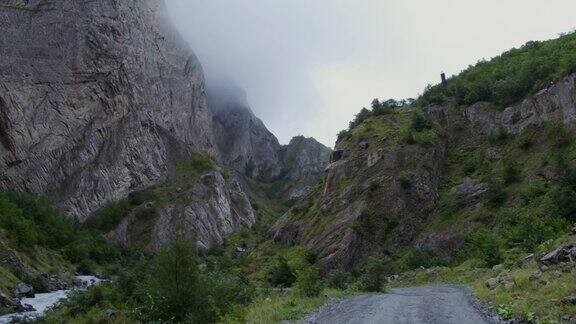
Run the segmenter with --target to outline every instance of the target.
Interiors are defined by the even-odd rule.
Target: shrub
[[[520,167],[516,161],[511,158],[507,158],[502,161],[502,177],[504,180],[505,184],[510,184],[519,181],[520,179],[521,172]]]
[[[491,145],[498,145],[503,143],[507,140],[508,136],[508,133],[506,129],[500,126],[491,131],[488,136],[488,139]]]
[[[566,185],[562,185],[555,188],[549,192],[549,196],[554,205],[556,209],[557,214],[566,219],[570,221],[576,220],[576,192],[570,187]]]
[[[488,190],[486,195],[489,206],[495,207],[499,206],[506,201],[507,195],[504,189],[504,185],[500,179],[490,177],[486,179],[488,186]]]
[[[486,266],[491,267],[502,262],[503,262],[503,255],[501,249],[501,241],[492,233],[483,227],[477,227],[467,236],[465,253],[473,257],[477,257],[483,261]]]
[[[272,285],[276,286],[291,287],[295,281],[296,277],[293,271],[287,262],[285,258],[280,257],[276,266],[271,269],[268,275],[268,280]]]
[[[433,124],[432,120],[429,115],[428,115],[421,112],[417,111],[412,114],[411,129],[416,130],[414,131],[420,132],[424,130],[428,130],[433,128]]]
[[[560,149],[565,148],[572,143],[572,137],[564,124],[560,122],[551,122],[547,124],[545,129],[547,137],[552,145],[556,148]]]
[[[404,171],[401,171],[398,175],[398,182],[399,182],[401,187],[405,189],[409,188],[411,186],[412,180],[412,176],[408,173]]]
[[[348,130],[341,130],[337,135],[337,141],[346,140],[351,138],[352,137],[352,133]]]
[[[309,267],[302,270],[298,273],[297,279],[295,285],[296,291],[303,296],[308,297],[315,297],[319,296],[323,289],[322,280],[317,270],[313,267]]]
[[[333,272],[328,276],[327,283],[328,287],[335,289],[346,290],[351,281],[351,275],[347,272],[343,270],[337,270]]]
[[[411,249],[405,252],[404,253],[399,260],[399,266],[404,270],[409,270],[419,268],[421,267],[428,268],[436,266],[446,266],[449,262],[448,258],[437,250],[432,248],[426,248],[424,249]]]
[[[386,260],[380,259],[373,257],[369,257],[362,263],[361,268],[360,283],[363,290],[374,292],[381,292],[384,288],[384,284],[386,280],[386,275],[391,274],[394,270],[393,264],[390,260]]]

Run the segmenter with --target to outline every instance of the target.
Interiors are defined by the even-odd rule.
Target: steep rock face
[[[270,232],[276,241],[286,244],[303,244],[316,253],[319,259],[318,264],[326,271],[337,268],[350,268],[357,264],[362,258],[371,253],[394,251],[415,239],[421,226],[434,208],[438,197],[437,189],[441,178],[442,165],[445,157],[444,143],[440,138],[436,144],[425,146],[401,143],[394,137],[399,136],[395,129],[394,134],[376,132],[368,141],[356,135],[337,144],[322,187],[317,187],[308,200],[298,205],[281,218]],[[394,129],[398,123],[405,123],[411,112],[404,112],[397,114],[383,116],[371,121],[380,128]],[[357,129],[358,135],[363,130]]]
[[[250,108],[243,90],[232,85],[224,86],[211,86],[209,101],[213,116],[214,135],[221,161],[241,173],[252,178],[256,178],[266,181],[271,181],[279,177],[282,171],[282,165],[278,153],[281,147],[276,138],[266,127],[261,120],[254,115]]]
[[[203,175],[188,188],[176,188],[179,198],[155,207],[149,202],[142,205],[129,214],[113,231],[108,234],[109,238],[125,246],[131,245],[150,251],[156,251],[171,241],[177,231],[190,236],[195,235],[200,249],[206,249],[215,244],[222,244],[227,236],[242,227],[251,227],[255,221],[255,215],[249,200],[247,196],[236,179],[225,180],[221,172],[216,170]],[[148,212],[142,213],[142,209],[149,208]]]
[[[328,163],[331,150],[314,139],[301,136],[294,137],[288,145],[280,145],[277,139],[266,127],[261,120],[254,115],[247,101],[245,92],[237,86],[225,83],[209,86],[209,102],[213,117],[214,136],[221,162],[248,177],[269,183],[274,182],[280,182],[280,194],[286,201],[299,199],[305,195],[323,172]]]
[[[465,115],[475,126],[479,126],[482,131],[487,134],[498,127],[502,127],[508,132],[514,134],[519,133],[527,127],[533,125],[537,126],[547,121],[558,121],[568,124],[573,124],[576,120],[576,74],[573,74],[547,88],[540,91],[532,97],[526,99],[521,103],[515,106],[505,108],[503,111],[499,111],[489,103],[480,102],[465,109]]]
[[[303,136],[297,136],[291,139],[289,144],[284,146],[280,152],[281,161],[284,167],[284,176],[288,183],[285,196],[289,200],[293,201],[302,198],[307,194],[318,179],[323,174],[330,159],[331,150],[317,141],[313,138],[307,138]]]
[[[125,197],[129,193],[156,183],[168,175],[172,161],[193,151],[214,153],[209,113],[204,92],[204,80],[200,64],[191,51],[173,31],[166,18],[163,1],[109,0],[87,1],[63,0],[7,1],[0,6],[0,25],[4,33],[0,39],[0,187],[44,193],[53,198],[62,210],[83,220],[93,211],[107,202]]]

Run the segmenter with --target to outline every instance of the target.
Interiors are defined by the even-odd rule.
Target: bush
[[[365,260],[361,266],[361,271],[360,280],[361,288],[366,291],[373,292],[381,292],[384,288],[384,284],[386,280],[386,276],[390,274],[395,270],[393,265],[390,260],[386,260],[380,259],[374,257],[370,257]]]
[[[422,267],[427,268],[438,266],[443,266],[448,265],[449,261],[448,258],[437,250],[432,248],[426,248],[424,249],[411,249],[405,252],[400,258],[398,263],[402,270],[409,270],[418,268]]]
[[[411,129],[416,130],[414,131],[420,132],[424,130],[428,130],[433,128],[433,124],[432,120],[429,115],[428,115],[421,112],[417,111],[412,114]]]
[[[308,267],[308,268],[301,270],[298,275],[295,285],[296,291],[301,295],[307,297],[315,297],[319,296],[323,289],[322,280],[317,270],[313,267]]]
[[[507,140],[508,136],[508,133],[506,129],[500,126],[491,131],[488,135],[488,139],[490,144],[494,145],[498,145],[503,143]]]
[[[486,179],[488,186],[488,190],[486,195],[489,206],[496,207],[502,205],[506,200],[507,196],[502,180],[490,177]]]
[[[276,266],[271,269],[268,275],[268,280],[273,286],[291,287],[296,280],[296,277],[293,271],[287,262],[285,258],[280,257]]]
[[[519,102],[528,95],[548,86],[552,82],[558,80],[574,71],[576,66],[576,33],[572,33],[556,39],[542,42],[529,42],[520,48],[510,50],[488,61],[482,60],[455,76],[448,79],[448,88],[441,85],[428,86],[421,97],[416,101],[420,105],[441,104],[447,101],[453,102],[458,105],[469,105],[479,101],[490,101],[502,108]]]
[[[406,189],[410,187],[412,182],[412,176],[408,173],[404,171],[401,171],[398,175],[398,181],[403,189]]]
[[[511,158],[507,158],[502,161],[502,177],[504,180],[505,184],[511,184],[516,182],[520,180],[521,172],[520,167],[516,161]]]
[[[496,236],[486,229],[482,227],[477,227],[467,236],[465,252],[468,256],[476,257],[483,261],[486,266],[491,267],[503,262],[503,255],[501,249],[502,243]]]
[[[328,276],[328,278],[327,283],[328,287],[335,289],[343,290],[347,289],[347,288],[351,281],[351,275],[347,272],[343,270],[337,270],[333,272]]]

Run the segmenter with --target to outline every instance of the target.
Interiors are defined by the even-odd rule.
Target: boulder
[[[488,191],[488,185],[485,183],[480,183],[466,176],[462,181],[462,183],[454,187],[451,191],[455,198],[456,202],[459,206],[472,206],[478,204],[483,195]]]
[[[556,264],[563,262],[576,262],[576,244],[569,244],[554,250],[548,253],[541,257],[539,261],[544,265],[548,266]]]
[[[576,235],[576,223],[572,228],[570,233],[572,234],[570,235]]]
[[[12,292],[14,297],[20,299],[25,297],[28,298],[34,298],[35,295],[33,287],[25,283],[21,282],[14,288]]]
[[[485,283],[486,287],[490,289],[492,289],[496,288],[499,284],[499,278],[493,277],[494,278],[489,278]]]
[[[571,296],[564,297],[561,302],[564,304],[572,305],[576,305],[576,295],[569,295]]]
[[[113,309],[109,308],[104,311],[104,316],[107,318],[111,318],[115,316],[116,316],[117,312],[115,309]]]
[[[363,150],[364,150],[368,149],[369,145],[370,144],[366,141],[363,141],[359,143],[359,147]]]

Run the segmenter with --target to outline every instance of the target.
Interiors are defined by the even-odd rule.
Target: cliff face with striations
[[[368,118],[339,139],[322,183],[309,196],[284,215],[271,229],[270,234],[276,241],[288,245],[304,245],[318,255],[318,264],[327,272],[337,268],[352,269],[368,256],[398,256],[410,249],[414,255],[424,255],[425,262],[447,262],[458,257],[470,233],[477,227],[486,227],[496,232],[509,225],[503,223],[512,210],[523,210],[516,218],[533,217],[530,222],[549,221],[545,218],[558,212],[546,210],[545,216],[538,214],[543,205],[536,199],[527,199],[523,187],[546,183],[546,192],[562,186],[561,176],[575,166],[569,155],[573,144],[576,115],[576,74],[572,74],[515,105],[500,109],[489,103],[480,102],[467,107],[430,106],[423,109],[402,108]],[[417,125],[417,113],[428,117],[432,124],[422,129]],[[551,191],[545,198],[556,199],[558,192]],[[561,156],[568,162],[559,162],[550,156]]]
[[[92,212],[107,202],[123,198],[132,191],[142,189],[167,177],[173,160],[192,151],[214,153],[209,113],[204,92],[204,81],[201,66],[192,52],[180,39],[169,24],[162,1],[130,1],[108,0],[92,1],[4,1],[0,7],[0,22],[3,32],[0,43],[0,187],[44,193],[54,199],[62,210],[83,220]]]
[[[243,176],[271,183],[285,176],[284,148],[251,111],[241,90],[231,87],[218,90],[209,101],[201,65],[187,44],[183,42],[170,23],[163,0],[29,1],[5,0],[0,5],[0,26],[4,32],[0,40],[0,188],[33,192],[49,196],[60,210],[84,222],[109,203],[129,199],[132,194],[161,187],[161,196],[136,203],[138,212],[130,212],[108,236],[121,243],[133,243],[147,249],[156,249],[169,240],[177,227],[197,236],[199,246],[205,248],[222,242],[226,236],[239,228],[253,225],[255,219]],[[234,171],[228,176],[218,164],[177,187],[165,187],[179,176],[178,163],[189,161],[200,155],[209,156],[216,162]],[[328,149],[318,144],[319,150],[302,154],[308,168],[315,171],[289,177],[291,184],[307,186],[327,162]]]

